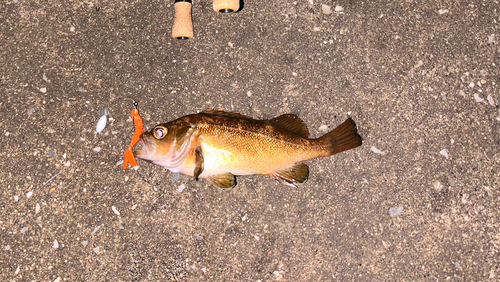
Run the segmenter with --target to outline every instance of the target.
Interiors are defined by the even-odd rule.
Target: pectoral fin
[[[231,173],[227,172],[229,173],[218,174],[220,175],[214,175],[207,177],[207,180],[212,184],[220,188],[225,189],[231,189],[236,186],[236,180],[235,176]]]
[[[285,169],[279,170],[269,175],[276,180],[281,183],[289,186],[296,187],[296,183],[302,183],[306,182],[308,178],[309,172],[308,166],[304,164],[294,164],[294,165]]]
[[[199,174],[200,176],[204,169],[204,159],[201,147],[197,147],[194,153],[195,155],[195,167],[193,177],[194,175],[195,180],[198,180]]]

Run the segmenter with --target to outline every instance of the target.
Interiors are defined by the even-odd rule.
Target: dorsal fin
[[[278,126],[284,129],[292,132],[304,138],[308,138],[309,136],[309,132],[306,125],[305,124],[300,118],[295,115],[291,114],[285,114],[280,116],[279,116],[269,120],[270,123],[274,125]]]
[[[251,118],[237,112],[228,112],[222,109],[215,109],[214,107],[206,109],[201,113],[204,113],[214,115],[230,117],[249,118]]]

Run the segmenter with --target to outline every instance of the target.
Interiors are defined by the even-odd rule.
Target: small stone
[[[322,10],[323,14],[328,15],[332,14],[332,11],[330,6],[325,4],[322,4]]]
[[[335,7],[335,11],[338,12],[342,12],[344,10],[342,6],[338,5]]]
[[[495,106],[496,104],[492,96],[490,94],[489,96],[488,94],[487,99],[490,105]]]
[[[35,212],[37,215],[40,211],[40,206],[38,202],[35,207]]]
[[[322,125],[318,128],[320,132],[321,131],[324,132],[328,131],[328,126],[326,125]]]
[[[16,194],[14,197],[14,201],[16,202],[20,199],[19,198]]]
[[[17,275],[20,271],[20,266],[17,266],[17,267],[14,274]]]
[[[95,227],[96,228],[92,231],[91,235],[94,235],[100,228],[100,226],[99,226]]]
[[[119,229],[124,229],[124,226],[123,228],[121,217],[119,217]]]
[[[446,149],[444,149],[440,151],[440,154],[446,158],[448,159],[449,155],[448,157],[448,153]]]
[[[182,191],[187,187],[183,184],[182,184],[178,186],[178,192],[180,193],[184,192]]]
[[[320,32],[320,28],[318,27],[314,27],[313,30],[314,31],[318,32],[319,30]]]
[[[175,173],[172,178],[171,181],[173,183],[180,179],[180,173]]]
[[[70,32],[75,32],[75,27],[73,26],[70,27]]]
[[[462,197],[462,203],[465,204],[468,202],[468,194],[463,194]]]
[[[97,255],[99,253],[100,247],[98,246],[94,248],[94,251]]]
[[[476,92],[474,95],[474,97],[475,101],[479,103],[484,102],[484,99],[480,97],[479,96]]]
[[[81,242],[83,246],[87,246],[88,245],[88,241],[83,241]]]
[[[131,208],[131,210],[135,210],[137,208],[137,204],[134,204]]]
[[[46,93],[47,91],[48,90],[44,87],[43,87],[38,90],[42,93]]]
[[[495,40],[495,34],[491,34],[493,35],[489,35],[488,38],[488,43],[493,43]]]
[[[101,110],[99,115],[100,117],[109,115],[109,112],[107,108],[105,108]]]
[[[400,207],[395,208],[391,207],[389,210],[389,213],[391,217],[394,217],[402,213],[403,209],[404,208],[400,206]]]
[[[28,231],[28,227],[23,227],[21,231],[21,234],[23,234]]]
[[[28,199],[32,196],[33,192],[31,191],[30,191],[26,193],[26,196]]]
[[[448,13],[450,11],[447,9],[439,9],[438,12],[440,15]]]
[[[59,248],[59,244],[57,240],[54,240],[53,247],[55,249]]]
[[[95,147],[93,150],[96,152],[100,152],[101,151],[101,147]]]
[[[434,189],[438,192],[441,192],[444,187],[442,183],[438,180],[436,180],[433,184]]]
[[[11,249],[10,245],[6,245],[4,248],[5,251],[9,251]]]

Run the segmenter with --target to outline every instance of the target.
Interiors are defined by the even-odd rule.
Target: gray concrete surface
[[[500,14],[499,1],[245,1],[243,10],[229,16],[214,13],[211,1],[193,1],[194,38],[184,42],[171,39],[173,1],[40,1],[4,0],[0,4],[0,281],[445,281],[497,281],[500,276],[499,110]],[[352,115],[364,140],[364,146],[331,158],[308,161],[311,170],[310,181],[296,189],[279,184],[266,176],[239,177],[237,189],[227,192],[183,175],[175,184],[162,168],[140,161],[138,170],[122,170],[119,163],[134,131],[129,115],[132,105],[127,96],[137,99],[147,127],[211,107],[220,107],[262,119],[285,113],[296,113],[308,124],[312,136],[319,136]],[[101,134],[94,133],[101,109],[109,109],[110,121]],[[327,4],[333,13],[325,14],[321,5]]]

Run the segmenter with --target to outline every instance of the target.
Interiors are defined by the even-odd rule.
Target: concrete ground
[[[171,34],[174,13],[173,1],[42,1],[7,0],[0,2],[0,281],[445,281],[498,281],[500,274],[500,155],[499,68],[500,60],[499,1],[483,1],[245,1],[242,11],[229,15],[214,13],[211,0],[193,1],[194,38],[186,41],[173,40]],[[129,116],[133,106],[125,97],[137,99],[147,127],[215,106],[263,120],[285,113],[295,113],[305,121],[313,137],[320,136],[350,116],[355,120],[365,143],[360,147],[329,158],[307,161],[311,172],[309,181],[297,189],[282,185],[266,176],[238,177],[238,187],[227,192],[184,175],[176,182],[160,167],[139,160],[139,169],[122,170],[120,162],[135,130]],[[108,125],[100,135],[95,130],[101,109],[109,109]]]

